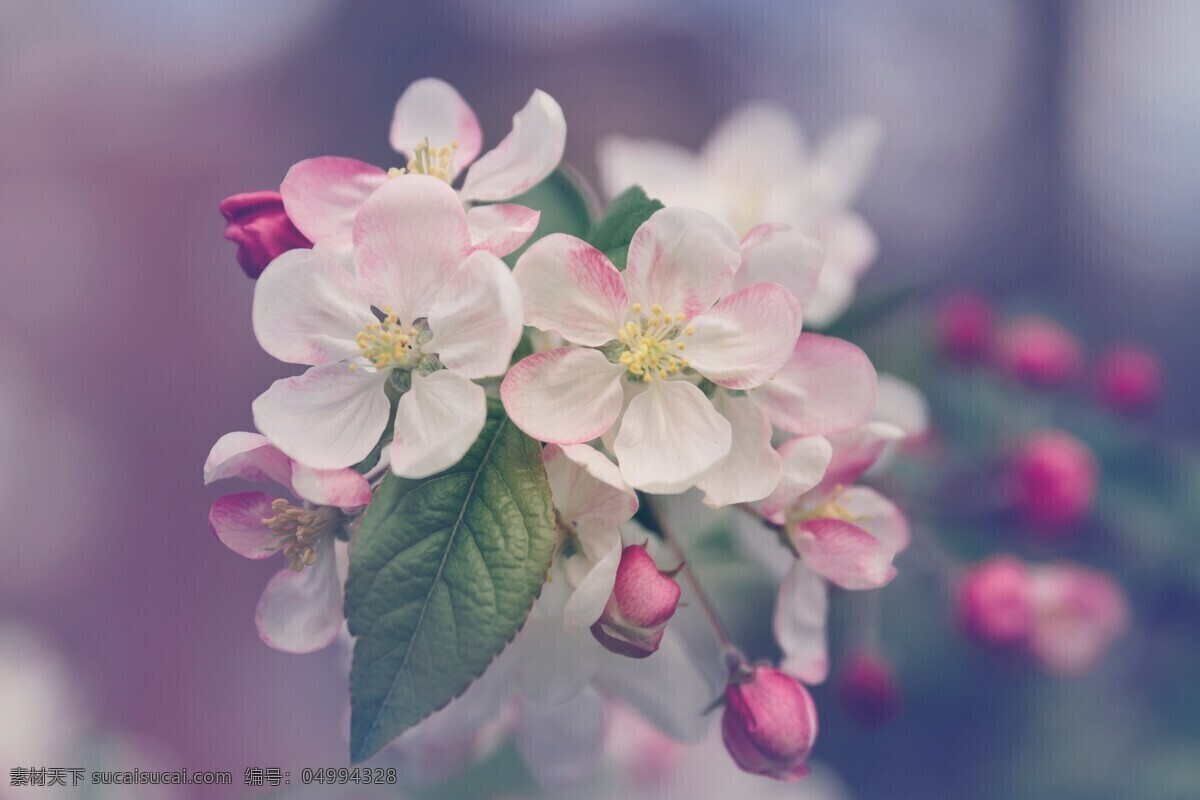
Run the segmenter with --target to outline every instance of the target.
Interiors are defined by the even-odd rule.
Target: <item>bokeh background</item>
[[[249,326],[252,285],[238,269],[215,207],[226,194],[277,186],[290,163],[325,153],[393,164],[385,136],[395,99],[411,80],[432,74],[454,83],[478,111],[488,142],[496,142],[532,88],[557,97],[569,123],[566,162],[593,179],[597,137],[616,132],[670,139],[695,148],[723,115],[746,98],[784,102],[817,134],[848,115],[870,113],[885,121],[887,138],[860,207],[879,233],[883,254],[860,288],[862,295],[911,281],[939,290],[969,286],[1003,303],[1051,309],[1095,348],[1132,337],[1162,357],[1168,388],[1145,434],[1181,447],[1200,434],[1195,306],[1200,294],[1200,137],[1200,5],[1187,0],[1060,2],[997,0],[802,2],[795,0],[545,0],[410,2],[295,0],[164,2],[157,0],[0,0],[0,547],[1,697],[35,697],[40,727],[0,735],[4,770],[32,754],[47,766],[70,766],[80,739],[118,765],[232,770],[237,784],[246,766],[333,766],[345,763],[345,687],[333,651],[300,658],[270,651],[256,637],[251,612],[274,565],[233,558],[206,530],[207,507],[220,491],[202,486],[201,465],[211,443],[225,431],[251,428],[250,399],[287,370],[257,349]],[[1093,765],[1159,758],[1173,777],[1200,749],[1195,721],[1156,718],[1152,700],[1197,709],[1194,682],[1178,680],[1184,697],[1146,698],[1132,689],[1155,671],[1068,685],[1045,680],[1021,687],[1020,702],[1002,703],[1015,678],[975,660],[937,671],[900,663],[915,684],[908,714],[887,732],[855,735],[831,722],[817,752],[860,798],[1139,796],[1095,778]],[[1184,782],[1147,797],[1195,797],[1197,782]],[[1130,752],[1129,741],[1148,727],[1156,750]],[[936,608],[917,606],[927,628],[945,628]],[[201,788],[177,797],[227,796]],[[1166,645],[1154,658],[1179,656]]]

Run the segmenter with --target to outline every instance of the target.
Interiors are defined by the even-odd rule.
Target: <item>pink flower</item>
[[[729,753],[742,770],[788,782],[797,781],[809,773],[807,762],[818,734],[818,723],[815,705],[805,688],[793,677],[777,669],[760,665],[744,676],[736,676],[725,689],[725,707],[721,724],[723,739]]]
[[[1063,676],[1077,676],[1093,668],[1108,651],[1115,640],[1126,631],[1129,625],[1129,610],[1123,591],[1109,576],[1099,571],[1067,562],[1059,562],[1032,567],[1030,589],[1034,613],[1034,620],[1029,646],[1030,655],[1046,671]]]
[[[669,574],[659,570],[653,559],[642,545],[628,545],[622,552],[612,592],[600,618],[592,625],[591,630],[596,639],[608,650],[633,658],[644,658],[657,651],[668,622],[677,609],[681,592],[679,585]]]
[[[306,464],[325,469],[347,467],[362,461],[379,441],[389,422],[388,384],[400,394],[389,452],[395,474],[415,478],[433,474],[457,462],[479,435],[486,418],[486,392],[473,380],[504,373],[521,333],[521,300],[511,273],[495,254],[473,247],[461,203],[449,185],[429,176],[410,176],[379,189],[363,205],[354,222],[352,252],[321,241],[311,250],[284,254],[257,283],[253,309],[254,332],[265,350],[282,361],[313,366],[302,375],[277,381],[252,404],[256,425],[284,452]]]
[[[342,626],[342,584],[345,576],[335,551],[335,539],[349,514],[370,503],[371,490],[364,477],[350,469],[315,470],[295,462],[257,433],[236,432],[224,435],[213,447],[204,468],[205,483],[234,476],[254,482],[273,481],[305,502],[301,505],[260,492],[246,492],[222,496],[212,506],[209,517],[211,530],[221,542],[238,554],[251,559],[262,559],[281,552],[290,562],[267,585],[258,604],[256,623],[260,637],[271,647],[287,652],[306,653],[320,649],[333,642]]]
[[[1056,322],[1039,316],[1025,316],[1012,321],[1001,332],[998,339],[996,356],[999,366],[1009,375],[1032,386],[1059,387],[1070,383],[1078,377],[1082,369],[1083,359],[1082,349],[1076,337]]]
[[[1070,531],[1087,517],[1096,492],[1097,468],[1095,458],[1085,444],[1069,434],[1059,431],[1044,431],[1031,436],[1019,449],[1009,465],[1007,473],[1013,503],[1024,521],[1038,532],[1051,535]]]
[[[952,358],[965,362],[977,362],[986,358],[991,351],[994,320],[994,313],[990,302],[982,296],[965,292],[951,295],[943,300],[937,309],[936,324],[936,334],[939,347],[943,353]]]
[[[294,249],[311,247],[312,243],[299,232],[285,211],[281,195],[273,190],[233,195],[221,201],[219,208],[227,223],[224,236],[237,245],[237,261],[248,277],[256,279],[272,260],[284,252]]]
[[[1029,570],[1023,562],[1011,555],[999,555],[968,568],[958,583],[956,613],[962,632],[973,642],[987,649],[1002,652],[1017,651],[1024,647],[1031,633],[1034,622],[1033,602]]]
[[[899,684],[892,665],[879,654],[869,651],[859,651],[851,655],[843,665],[837,679],[837,697],[850,716],[862,725],[872,727],[884,725],[891,721],[899,714],[901,705],[901,693]]]
[[[501,256],[516,250],[535,232],[540,213],[520,205],[493,203],[520,195],[547,177],[560,163],[565,146],[566,126],[560,106],[546,93],[536,89],[523,109],[513,116],[513,130],[494,149],[480,157],[482,133],[474,111],[451,85],[438,79],[426,78],[412,83],[397,102],[390,135],[392,147],[408,159],[405,169],[388,171],[350,158],[322,157],[299,162],[290,169],[281,187],[284,204],[299,230],[316,243],[330,238],[345,242],[352,232],[356,213],[369,196],[388,181],[389,175],[426,174],[450,184],[467,171],[459,195],[463,203],[488,202],[466,211],[471,238],[475,246]]]
[[[670,208],[658,211],[636,231],[629,248],[626,271],[620,273],[602,253],[575,237],[558,234],[539,239],[521,258],[513,272],[524,300],[526,325],[556,332],[572,345],[527,357],[509,371],[500,390],[509,417],[526,433],[543,441],[564,444],[582,443],[605,436],[617,458],[623,478],[632,487],[656,493],[682,493],[731,452],[731,426],[697,384],[705,379],[727,389],[746,390],[761,386],[785,364],[794,349],[800,326],[799,304],[790,291],[776,283],[756,283],[727,294],[740,262],[740,246],[732,230],[719,220],[689,209]]]
[[[1162,383],[1162,371],[1158,358],[1151,350],[1135,345],[1123,345],[1110,349],[1097,364],[1095,377],[1097,394],[1101,402],[1110,409],[1123,413],[1133,413],[1145,411],[1154,405],[1160,396]]]

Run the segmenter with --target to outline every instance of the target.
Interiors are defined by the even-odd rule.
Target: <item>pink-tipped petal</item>
[[[552,234],[535,242],[519,259],[513,272],[522,294],[526,324],[543,330],[556,332],[569,341],[587,346],[599,346],[615,339],[628,314],[630,305],[621,274],[601,252],[581,240],[565,234]]]
[[[670,494],[682,492],[694,485],[701,476],[729,454],[732,439],[730,423],[716,411],[704,393],[691,383],[681,380],[654,380],[645,391],[632,399],[624,415],[614,446],[624,479],[632,487],[653,493]]]
[[[690,208],[669,207],[658,211],[637,229],[630,243],[624,280],[630,300],[641,303],[647,310],[657,303],[668,313],[693,317],[706,311],[728,290],[740,261],[740,245],[732,228],[716,218]]]
[[[491,204],[471,207],[466,213],[471,239],[475,247],[503,257],[519,249],[535,232],[541,216],[541,212],[516,204]]]
[[[398,100],[395,109],[389,137],[392,148],[411,160],[415,149],[427,139],[432,148],[450,147],[452,142],[458,143],[455,158],[455,175],[474,161],[480,152],[482,144],[482,133],[476,114],[453,86],[435,77],[413,81]]]
[[[374,305],[391,307],[405,328],[428,314],[440,292],[472,249],[464,210],[454,190],[437,178],[421,175],[407,175],[391,180],[365,203],[355,220],[353,236],[357,274],[363,290]]]
[[[367,480],[359,473],[351,469],[323,470],[316,469],[297,463],[292,464],[292,487],[299,498],[313,504],[348,509],[359,508],[367,505],[371,499],[371,488]]]
[[[790,291],[775,283],[758,283],[740,290],[724,298],[711,309],[690,321],[695,334],[687,338],[686,357],[691,367],[713,382],[730,389],[747,389],[759,386],[776,374],[789,359],[795,348],[801,322],[799,305]]]
[[[275,515],[272,504],[274,498],[260,492],[243,492],[223,496],[214,502],[209,512],[209,526],[214,535],[231,550],[244,557],[257,560],[269,557],[276,552],[277,539],[275,533],[262,521]]]
[[[757,389],[755,396],[775,425],[798,435],[833,434],[853,429],[867,420],[875,403],[876,383],[875,369],[861,348],[843,340],[809,333],[800,334],[790,358],[774,378]]]
[[[704,503],[710,507],[717,508],[733,504],[758,501],[771,494],[779,482],[781,473],[781,457],[771,446],[772,430],[771,423],[750,397],[732,397],[724,392],[718,392],[713,401],[714,408],[731,424],[731,452],[696,483],[697,487],[705,492]]]
[[[501,397],[508,415],[522,431],[542,441],[563,444],[577,444],[593,440],[608,431],[622,411],[623,394],[621,385],[624,367],[610,363],[599,351],[583,348],[561,348],[527,357],[510,369],[501,386]]]
[[[316,562],[298,573],[286,567],[272,578],[263,592],[256,611],[256,625],[261,639],[272,648],[285,652],[301,654],[314,652],[327,646],[337,638],[343,623],[342,583],[338,574],[332,536],[327,535],[318,547]]]
[[[776,639],[784,655],[782,668],[810,686],[820,684],[827,678],[829,669],[826,627],[828,608],[828,590],[826,581],[816,572],[800,561],[795,561],[780,587],[773,622]]]
[[[367,456],[377,443],[387,424],[390,405],[384,390],[388,372],[373,372],[363,368],[353,371],[344,362],[309,368],[303,375],[279,380],[255,400],[252,407],[256,427],[284,452],[296,460],[316,469],[337,469],[352,466]]]
[[[853,519],[856,525],[865,530],[895,553],[904,551],[912,541],[907,519],[899,508],[887,498],[869,487],[856,485],[845,489],[837,500]]]
[[[426,351],[437,353],[443,366],[467,378],[479,378],[503,374],[522,335],[522,307],[520,291],[510,271],[498,257],[486,251],[478,251],[471,254],[441,290],[428,314],[428,323],[433,336],[425,346]]]
[[[397,475],[410,478],[422,478],[444,470],[459,461],[478,437],[486,420],[486,396],[482,387],[451,370],[443,370],[424,376],[413,373],[411,389],[402,396],[397,407],[394,438],[391,447],[391,469]]]
[[[286,211],[298,230],[313,242],[350,233],[353,228],[355,215],[369,197],[387,181],[386,173],[380,168],[354,159],[328,156],[301,161],[290,168],[281,185],[280,190]]]
[[[493,201],[509,199],[527,191],[549,176],[562,160],[566,137],[566,123],[561,108],[551,96],[540,90],[535,90],[523,108],[514,115],[512,130],[495,148],[478,159],[468,172],[461,191],[464,200],[481,201]]]
[[[1030,570],[1031,596],[1034,612],[1034,620],[1029,645],[1032,656],[1050,673],[1069,677],[1081,675],[1097,665],[1115,641],[1129,627],[1129,607],[1123,591],[1111,577],[1097,570],[1069,563],[1052,563],[1034,567]]]
[[[833,447],[826,438],[818,436],[794,438],[784,443],[779,451],[782,461],[781,477],[776,488],[762,503],[762,511],[767,518],[777,523],[782,523],[788,509],[799,501],[801,497],[820,484],[833,458]]]
[[[850,432],[829,437],[833,450],[833,455],[823,480],[814,493],[820,496],[826,496],[837,491],[839,487],[851,486],[881,458],[890,444],[904,439],[904,432],[896,426],[882,422],[870,422]]]
[[[548,444],[543,451],[543,458],[550,484],[555,505],[563,519],[573,525],[583,521],[598,522],[613,527],[629,520],[638,508],[637,496],[622,478],[618,467],[597,449],[582,444],[564,445]]]
[[[351,359],[361,355],[354,337],[368,324],[376,321],[353,276],[323,253],[316,250],[293,250],[277,258],[271,269],[260,277],[255,288],[252,317],[255,335],[265,351],[276,358],[289,363],[316,365]]]
[[[815,293],[825,260],[825,252],[820,242],[804,233],[779,223],[765,223],[754,228],[742,239],[740,264],[732,286],[738,290],[757,283],[770,282],[780,284],[792,292],[803,312]]]
[[[896,551],[859,525],[837,518],[822,518],[801,522],[792,533],[793,541],[805,563],[832,583],[849,590],[858,590],[878,588],[890,582],[897,572],[891,563]]]
[[[235,477],[254,482],[272,481],[286,488],[291,488],[291,460],[261,434],[248,432],[232,432],[224,435],[213,445],[204,467],[204,479],[206,484],[225,478]]]

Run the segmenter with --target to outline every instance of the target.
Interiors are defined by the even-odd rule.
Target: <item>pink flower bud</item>
[[[994,651],[1008,652],[1023,649],[1030,635],[1033,624],[1032,588],[1029,571],[1023,562],[1011,555],[998,555],[968,568],[960,580],[957,590],[957,603],[956,612],[961,629],[968,639],[981,646]]]
[[[744,771],[790,782],[797,781],[808,774],[807,759],[817,738],[818,724],[816,708],[809,694],[797,679],[775,668],[759,666],[744,676],[735,676],[725,690],[725,707],[722,719],[722,733],[725,746],[736,763]]]
[[[1034,386],[1057,387],[1071,383],[1081,372],[1083,360],[1082,349],[1076,337],[1056,322],[1039,316],[1026,316],[1013,321],[1000,334],[997,346],[997,358],[999,367],[1012,377]]]
[[[1062,676],[1077,676],[1094,667],[1106,654],[1114,641],[1129,627],[1129,612],[1124,592],[1106,573],[1071,563],[1052,563],[1031,568],[1034,621],[1029,651],[1034,660],[1047,671]]]
[[[644,658],[657,651],[668,621],[676,611],[681,593],[678,583],[669,575],[659,570],[653,559],[642,545],[630,545],[623,549],[612,592],[600,617],[591,627],[592,634],[609,651],[633,658]]]
[[[841,704],[853,719],[866,727],[878,727],[891,721],[899,714],[901,703],[901,690],[893,668],[889,662],[877,653],[866,651],[861,651],[849,656],[839,672],[836,685],[837,696]]]
[[[1155,404],[1161,392],[1162,375],[1159,361],[1153,352],[1135,345],[1125,345],[1113,348],[1101,359],[1096,369],[1096,388],[1100,401],[1110,409],[1123,413],[1134,413],[1146,410]]]
[[[223,236],[237,245],[237,261],[248,277],[256,279],[273,259],[282,253],[292,249],[312,247],[312,243],[298,231],[285,211],[281,195],[273,190],[232,195],[220,203],[219,210],[228,222]]]
[[[945,355],[963,362],[977,362],[987,356],[992,345],[994,314],[991,304],[984,297],[969,293],[958,293],[947,297],[938,307],[936,321],[936,334],[939,347]]]
[[[1040,533],[1052,535],[1069,531],[1086,517],[1095,496],[1097,480],[1097,466],[1091,451],[1083,442],[1061,431],[1046,431],[1034,435],[1021,446],[1009,465],[1007,476],[1012,501],[1025,523]]]

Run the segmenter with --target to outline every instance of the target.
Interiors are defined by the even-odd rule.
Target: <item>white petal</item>
[[[901,429],[908,438],[919,437],[927,431],[929,423],[929,412],[927,400],[921,391],[914,385],[894,375],[880,372],[877,377],[876,403],[871,415],[872,420],[891,424]]]
[[[761,385],[782,368],[794,351],[801,324],[799,305],[790,291],[776,283],[759,283],[747,287],[725,297],[710,310],[690,321],[695,335],[684,337],[688,347],[684,354],[692,368],[719,385],[733,389],[750,389]]]
[[[213,445],[204,467],[204,480],[206,484],[225,478],[235,477],[254,482],[272,481],[286,488],[291,488],[291,460],[260,434],[248,432],[232,432],[224,435]]]
[[[540,90],[535,90],[527,103],[513,118],[513,129],[495,148],[481,157],[468,172],[461,191],[464,200],[485,201],[505,200],[526,192],[550,175],[560,162],[565,148],[566,124],[561,108],[551,96]]]
[[[683,313],[690,318],[707,311],[726,291],[740,262],[740,245],[732,228],[716,218],[690,208],[668,207],[657,212],[638,228],[630,243],[624,279],[630,300],[641,303],[646,309],[657,303],[668,313]]]
[[[486,420],[486,396],[482,387],[450,370],[441,370],[425,377],[413,372],[411,389],[401,396],[397,408],[393,441],[391,447],[391,469],[397,475],[410,478],[425,477],[446,469],[459,461],[478,437]]]
[[[253,327],[259,343],[267,353],[285,362],[312,365],[324,364],[357,357],[361,352],[354,338],[366,325],[376,321],[368,302],[359,290],[355,278],[320,251],[297,249],[286,252],[278,257],[256,283],[252,314]]]
[[[522,694],[531,699],[554,704],[566,702],[583,690],[592,680],[604,650],[588,632],[567,633],[564,624],[564,610],[572,590],[560,576],[556,574],[555,579],[545,584],[520,635],[524,650],[520,668],[519,683]]]
[[[858,213],[844,212],[826,218],[815,226],[813,232],[825,250],[825,264],[828,269],[845,274],[855,281],[874,263],[879,253],[879,242],[873,230]]]
[[[734,290],[762,282],[773,282],[782,285],[791,291],[804,311],[816,292],[825,259],[825,252],[820,242],[804,233],[779,223],[767,223],[753,228],[743,239],[741,249],[741,262],[733,283]]]
[[[784,106],[768,101],[753,101],[739,107],[726,117],[710,136],[703,149],[703,155],[706,163],[724,171],[757,177],[765,176],[769,177],[794,170],[804,162],[806,155],[806,145],[804,133],[792,112]]]
[[[544,447],[543,456],[555,505],[563,519],[573,524],[585,520],[601,522],[614,527],[631,518],[638,508],[638,502],[635,494],[624,481],[617,466],[598,450],[586,445],[551,445]]]
[[[387,181],[386,173],[380,168],[354,159],[337,157],[319,157],[298,162],[290,168],[279,188],[287,214],[294,224],[310,241],[319,242],[325,239],[349,234],[353,227],[355,215],[369,196]]]
[[[770,422],[750,397],[731,397],[725,392],[718,392],[713,401],[714,408],[730,423],[732,442],[729,455],[700,479],[696,485],[705,492],[704,503],[714,508],[733,504],[757,501],[769,495],[779,482],[781,473],[781,458],[771,446],[772,428]]]
[[[828,600],[827,584],[818,574],[797,560],[780,588],[774,620],[774,628],[777,641],[784,654],[781,668],[810,685],[822,683],[828,675],[828,658],[826,634],[826,623]]]
[[[829,210],[843,209],[856,199],[871,170],[884,134],[882,123],[875,118],[858,118],[850,121],[827,135],[821,143],[813,159],[813,179],[819,188],[818,195],[822,202],[822,208]]]
[[[598,346],[616,338],[618,329],[624,324],[630,305],[621,274],[601,252],[579,239],[565,234],[552,234],[535,242],[519,259],[513,272],[522,294],[526,324],[543,330],[556,332],[569,341],[583,345]]]
[[[475,160],[482,147],[482,132],[477,118],[471,107],[450,84],[435,78],[425,78],[413,82],[400,97],[395,108],[389,139],[393,148],[411,160],[415,147],[428,139],[430,146],[439,149],[457,141],[455,164],[455,175]]]
[[[492,204],[471,207],[466,213],[471,239],[476,248],[486,250],[498,256],[505,256],[519,249],[535,232],[540,219],[540,212],[518,204]]]
[[[779,453],[782,458],[782,475],[777,487],[762,504],[763,514],[777,523],[782,523],[786,510],[799,501],[802,496],[820,484],[831,462],[833,451],[832,443],[820,436],[792,438],[781,447]]]
[[[352,466],[366,457],[378,442],[387,424],[390,406],[383,387],[389,373],[359,369],[352,372],[344,362],[309,368],[303,375],[279,380],[255,400],[252,407],[256,427],[289,456],[313,468],[334,469]]]
[[[630,486],[653,493],[674,494],[690,488],[701,476],[729,453],[731,442],[730,423],[716,411],[706,396],[695,386],[683,380],[655,380],[645,392],[633,398],[623,417],[620,431],[614,445],[623,477]]]
[[[433,338],[425,345],[425,351],[437,353],[444,367],[468,378],[479,378],[503,374],[507,368],[523,330],[520,291],[510,271],[498,257],[486,251],[478,251],[471,254],[440,292],[427,317]]]
[[[849,307],[855,295],[856,279],[849,273],[827,263],[821,273],[816,289],[804,311],[804,319],[807,326],[819,328],[824,328],[834,321]]]
[[[708,179],[702,161],[698,155],[673,144],[648,140],[639,140],[621,136],[611,136],[600,139],[597,149],[597,159],[602,187],[607,197],[615,197],[632,186],[641,186],[650,198],[657,199],[667,206],[684,205],[723,218],[727,210],[722,198]]]
[[[584,526],[580,534],[594,540],[590,549],[606,548],[607,551],[575,587],[564,608],[563,617],[564,630],[568,633],[574,633],[585,636],[590,635],[583,630],[599,619],[612,593],[622,552],[622,540],[618,528],[597,525]]]
[[[598,692],[588,688],[569,701],[554,706],[526,700],[521,709],[521,719],[515,734],[516,744],[526,764],[540,785],[552,790],[576,785],[595,771],[603,753],[606,728],[604,704]]]
[[[326,536],[319,547],[316,562],[297,573],[288,568],[283,569],[270,580],[260,599],[256,613],[256,623],[261,639],[272,648],[291,653],[309,653],[323,648],[335,640],[343,623],[342,585],[338,577],[332,537]]]
[[[604,434],[612,425],[621,411],[623,366],[610,363],[599,351],[583,348],[561,348],[527,357],[510,369],[501,386],[501,397],[508,415],[522,431],[542,441],[572,444],[590,441]]]

